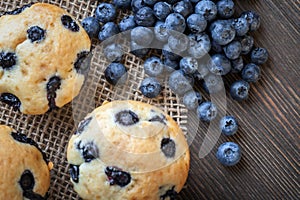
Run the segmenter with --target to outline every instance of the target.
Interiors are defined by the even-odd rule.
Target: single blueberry
[[[31,42],[39,42],[43,40],[44,38],[45,40],[45,30],[38,26],[34,26],[30,27],[27,31],[27,35],[28,39],[30,39]]]
[[[119,168],[111,166],[107,166],[105,170],[105,173],[108,179],[109,184],[112,185],[117,185],[121,187],[125,187],[127,185],[131,182],[131,175],[127,172],[123,171]]]
[[[154,11],[149,7],[146,6],[141,8],[136,12],[135,17],[135,21],[137,25],[146,27],[150,27],[154,25],[156,21],[154,14]]]
[[[99,32],[98,37],[100,41],[103,41],[119,33],[119,29],[117,25],[113,22],[107,22],[107,23],[103,25]]]
[[[202,100],[202,95],[198,92],[192,90],[184,94],[183,99],[183,104],[185,105],[187,109],[192,110],[198,109],[196,108],[201,104]]]
[[[237,101],[242,101],[247,99],[249,93],[250,87],[249,83],[243,80],[238,80],[231,84],[230,90],[230,94],[232,98],[233,99]]]
[[[136,56],[142,58],[144,57],[149,53],[150,49],[137,44],[133,41],[131,41],[130,44],[130,52]]]
[[[173,52],[177,52],[177,53],[185,51],[188,48],[189,44],[189,39],[186,35],[182,34],[173,34],[168,37],[168,45]]]
[[[152,30],[152,29],[146,27],[140,26],[138,26],[131,30],[131,40],[137,44],[143,46],[149,46],[153,40],[154,38],[154,34]]]
[[[105,68],[104,74],[106,79],[109,83],[113,85],[120,84],[124,84],[126,82],[127,78],[127,70],[123,64],[119,63],[110,63],[106,69]]]
[[[115,116],[115,122],[119,123],[121,125],[126,126],[130,126],[135,124],[139,122],[139,118],[137,114],[130,110],[125,110],[118,112]]]
[[[161,60],[161,59],[155,56],[154,56],[147,58],[144,63],[144,68],[145,74],[149,75],[151,77],[156,77],[162,75],[164,69],[164,65]]]
[[[54,76],[50,78],[46,86],[47,93],[47,97],[48,103],[50,110],[58,108],[57,107],[55,101],[56,95],[57,97],[56,92],[59,88],[60,90],[61,82],[61,78],[58,76]]]
[[[153,8],[154,14],[158,20],[162,20],[161,21],[165,20],[167,16],[171,13],[172,9],[171,5],[165,2],[161,1],[155,4]]]
[[[131,3],[131,10],[135,13],[143,7],[147,5],[145,4],[144,0],[132,0]]]
[[[241,53],[242,47],[240,42],[235,40],[235,41],[230,42],[230,43],[223,47],[224,52],[227,58],[233,60],[238,58],[239,57]]]
[[[225,166],[231,166],[235,165],[240,161],[241,157],[241,150],[239,145],[233,142],[226,142],[222,144],[221,144],[218,149],[216,155],[217,158],[220,162],[222,164]]]
[[[196,4],[195,9],[195,13],[202,15],[206,20],[211,21],[215,19],[217,14],[217,7],[215,3],[213,1],[209,0],[202,0]]]
[[[166,73],[170,73],[174,71],[179,69],[179,65],[178,61],[174,60],[171,60],[167,58],[164,58],[163,61],[164,66],[164,70]]]
[[[249,26],[249,30],[252,31],[254,31],[258,29],[260,25],[260,16],[254,11],[246,11],[242,12],[241,16],[239,17],[244,18],[247,20]]]
[[[219,127],[221,131],[221,133],[227,136],[229,136],[233,135],[237,132],[238,128],[238,123],[235,117],[231,116],[225,116],[221,118],[220,122]]]
[[[182,16],[186,18],[186,17],[192,13],[194,8],[193,7],[193,6],[189,0],[182,0],[178,2],[173,5],[173,11],[174,13],[178,13],[182,15]]]
[[[221,76],[213,74],[208,74],[208,75],[204,77],[203,87],[208,94],[215,94],[221,91],[224,87],[223,80]]]
[[[163,138],[161,141],[161,150],[167,158],[171,158],[175,156],[176,150],[176,145],[173,139],[169,138]]]
[[[15,53],[11,52],[9,52],[1,51],[0,54],[0,67],[2,67],[4,69],[9,69],[16,65],[17,61],[17,57]]]
[[[123,18],[122,19],[119,23],[118,26],[119,26],[119,30],[122,32],[129,30],[130,30],[136,27],[136,23],[135,22],[134,17],[133,15],[130,15],[126,16]]]
[[[72,180],[76,183],[80,182],[79,181],[79,174],[80,174],[79,170],[80,166],[71,164],[68,166],[70,167],[69,172]]]
[[[121,45],[116,43],[111,43],[113,44],[110,44],[105,47],[104,48],[103,52],[105,57],[106,57],[108,61],[113,62],[120,62],[122,60],[123,52],[122,47]]]
[[[199,59],[209,52],[211,48],[211,44],[210,39],[208,35],[204,33],[200,33],[196,34],[190,34],[188,35],[189,41],[189,46],[187,52],[188,50],[189,55],[195,58]]]
[[[185,74],[181,70],[177,70],[173,72],[172,72],[169,77],[168,84],[171,90],[176,94],[177,94],[181,96],[183,95],[190,90],[194,89],[193,88],[194,81],[193,77]]]
[[[33,175],[31,171],[27,170],[25,170],[22,174],[20,179],[19,182],[20,185],[23,190],[24,191],[29,190],[33,190],[35,184],[35,180]]]
[[[261,75],[261,71],[259,66],[253,63],[250,63],[248,64],[243,68],[242,73],[242,79],[248,82],[255,82],[259,80]]]
[[[61,17],[61,21],[64,27],[74,32],[78,32],[80,29],[79,25],[77,24],[75,20],[73,20],[70,16],[66,15],[64,15]]]
[[[87,17],[82,20],[81,24],[84,29],[88,34],[90,38],[97,38],[98,35],[100,30],[100,25],[98,21],[95,17]]]
[[[82,134],[85,129],[86,126],[88,126],[92,119],[92,117],[88,117],[90,118],[87,118],[83,120],[79,123],[78,127],[75,133],[75,135],[78,134]]]
[[[177,32],[183,33],[184,32],[186,28],[186,24],[185,19],[181,14],[177,13],[170,13],[165,20],[165,25],[170,34],[173,34]]]
[[[113,5],[114,3],[115,7],[119,8],[126,9],[130,8],[131,4],[131,0],[113,0]]]
[[[254,43],[254,39],[253,37],[249,35],[246,35],[241,38],[239,38],[239,40],[241,44],[241,50],[242,48],[241,53],[243,55],[247,55],[252,50]]]
[[[268,59],[268,52],[265,48],[257,47],[258,48],[254,48],[251,52],[251,56],[250,54],[251,60],[251,62],[257,64],[257,65],[264,64]]]
[[[227,18],[225,19],[232,17],[233,13],[234,15],[235,7],[234,2],[231,0],[221,0],[219,1],[218,1],[216,5],[217,5],[217,11],[218,15],[222,18]]]
[[[200,120],[205,122],[209,122],[216,118],[217,114],[217,108],[214,103],[207,101],[200,104],[197,109],[197,114]]]
[[[155,78],[153,77],[148,77],[143,80],[139,88],[139,89],[144,96],[148,98],[156,98],[160,93],[162,89],[160,82]]]
[[[77,144],[77,149],[80,151],[81,155],[83,158],[85,162],[90,162],[95,159],[99,158],[99,150],[97,146],[92,142],[88,142],[84,144],[83,145],[81,141]]]
[[[233,20],[232,24],[234,28],[236,31],[236,35],[238,36],[242,36],[246,35],[249,30],[249,28],[247,20],[244,18],[238,18],[234,20]]]
[[[199,33],[205,31],[205,30],[207,26],[207,21],[202,15],[198,14],[194,14],[196,13],[192,14],[187,18],[187,26],[189,30],[193,33]]]
[[[231,60],[231,65],[232,67],[231,72],[233,73],[237,73],[241,72],[244,67],[244,62],[242,56],[240,56],[236,59],[235,60]]]
[[[208,64],[208,68],[211,73],[218,75],[224,75],[228,74],[231,70],[231,64],[230,60],[226,58],[223,54],[214,54],[211,58]]]
[[[154,33],[156,40],[163,42],[167,42],[168,40],[169,35],[166,27],[164,22],[158,21],[157,21],[154,27]]]
[[[103,23],[105,23],[113,21],[116,17],[116,9],[113,4],[107,3],[100,3],[97,7],[95,13],[96,19]]]
[[[195,73],[198,69],[198,63],[197,59],[196,59],[192,57],[183,57],[180,61],[179,66],[180,64],[180,69],[186,74],[191,74]]]
[[[230,21],[224,20],[216,20],[209,27],[212,39],[218,44],[221,45],[225,45],[229,43],[234,39],[236,35],[236,31],[235,30],[231,24]]]

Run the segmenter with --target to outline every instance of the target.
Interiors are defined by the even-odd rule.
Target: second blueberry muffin
[[[188,176],[190,157],[188,145],[182,131],[173,119],[154,106],[145,103],[133,101],[114,101],[109,103],[105,102],[102,106],[97,108],[84,119],[80,124],[76,132],[69,141],[67,156],[70,167],[71,179],[78,194],[84,199],[112,199],[116,200],[139,199],[153,199],[157,200],[162,199],[174,199],[176,195],[182,188]]]

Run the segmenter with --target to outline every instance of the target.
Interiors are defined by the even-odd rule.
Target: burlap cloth
[[[102,47],[99,41],[93,41],[93,55],[91,63],[91,67],[84,87],[81,91],[80,95],[72,102],[60,109],[38,116],[24,115],[1,103],[0,104],[0,124],[8,125],[34,139],[46,153],[51,161],[55,164],[51,172],[52,176],[48,199],[80,199],[74,191],[69,177],[68,166],[66,158],[66,152],[69,139],[74,132],[78,123],[85,115],[96,107],[101,105],[105,100],[129,99],[146,102],[159,107],[175,119],[186,134],[187,130],[187,111],[184,106],[180,103],[180,99],[170,91],[164,80],[164,88],[161,95],[157,98],[153,99],[147,99],[142,96],[138,88],[144,76],[143,66],[143,60],[136,57],[129,53],[125,53],[124,63],[128,69],[129,75],[126,86],[115,88],[108,84],[103,76],[103,72],[108,63],[102,54]],[[95,9],[100,1],[86,0],[42,0],[41,2],[45,2],[57,5],[65,9],[80,21],[85,17],[93,15]],[[21,0],[0,0],[0,13],[14,9],[30,2],[37,2],[39,1]],[[123,16],[129,13],[120,12],[117,21]]]

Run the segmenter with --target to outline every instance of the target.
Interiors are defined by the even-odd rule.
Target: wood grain
[[[255,45],[267,48],[270,54],[268,62],[262,66],[262,77],[259,82],[251,85],[251,91],[249,99],[245,102],[239,103],[232,101],[228,95],[227,102],[227,113],[236,116],[239,121],[240,128],[236,136],[230,137],[221,136],[217,144],[209,155],[199,160],[198,153],[207,129],[207,124],[200,123],[198,133],[191,146],[191,169],[186,187],[180,194],[179,199],[294,199],[300,199],[299,170],[299,141],[299,101],[299,72],[300,54],[299,50],[300,38],[299,1],[265,0],[261,1],[253,0],[240,0],[235,2],[237,6],[236,17],[244,10],[255,10],[262,17],[261,28],[252,34],[255,39]],[[217,146],[225,141],[235,141],[242,147],[243,155],[241,162],[235,167],[224,167],[220,165],[215,156]],[[238,76],[226,77],[225,84],[227,88]],[[191,126],[197,126],[192,121]]]

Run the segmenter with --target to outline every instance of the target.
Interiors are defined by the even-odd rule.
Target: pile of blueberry
[[[113,0],[113,3],[100,3],[96,9],[94,17],[87,17],[81,23],[91,38],[97,38],[101,41],[107,41],[112,36],[125,31],[130,31],[130,45],[131,53],[141,58],[146,58],[144,62],[144,71],[147,76],[142,82],[139,88],[142,94],[148,98],[156,98],[162,91],[161,80],[168,75],[168,87],[182,99],[183,104],[191,111],[196,110],[198,116],[201,121],[209,122],[217,117],[217,107],[212,101],[204,101],[200,92],[195,90],[194,84],[200,83],[208,94],[214,94],[220,92],[223,88],[223,77],[231,73],[239,73],[241,78],[230,85],[230,96],[237,101],[247,100],[251,83],[258,81],[261,75],[260,65],[266,62],[268,58],[268,53],[266,49],[261,47],[254,47],[254,39],[250,34],[260,27],[260,16],[253,11],[244,11],[238,17],[234,17],[235,6],[233,0],[169,0],[165,1],[151,0]],[[105,44],[103,52],[109,63],[105,71],[105,78],[112,85],[123,83],[127,80],[127,68],[121,63],[123,53],[122,46],[112,40]],[[239,161],[241,154],[239,146],[235,143],[229,142],[220,146],[217,153],[217,158],[225,165],[230,166],[235,164]],[[222,133],[227,136],[235,134],[238,126],[236,118],[230,116],[224,116],[220,122],[220,128]],[[151,43],[161,47],[161,56],[159,57],[149,54]],[[117,23],[116,17],[119,10],[132,10],[131,14],[126,16]],[[245,63],[245,56],[248,56],[249,63]]]

